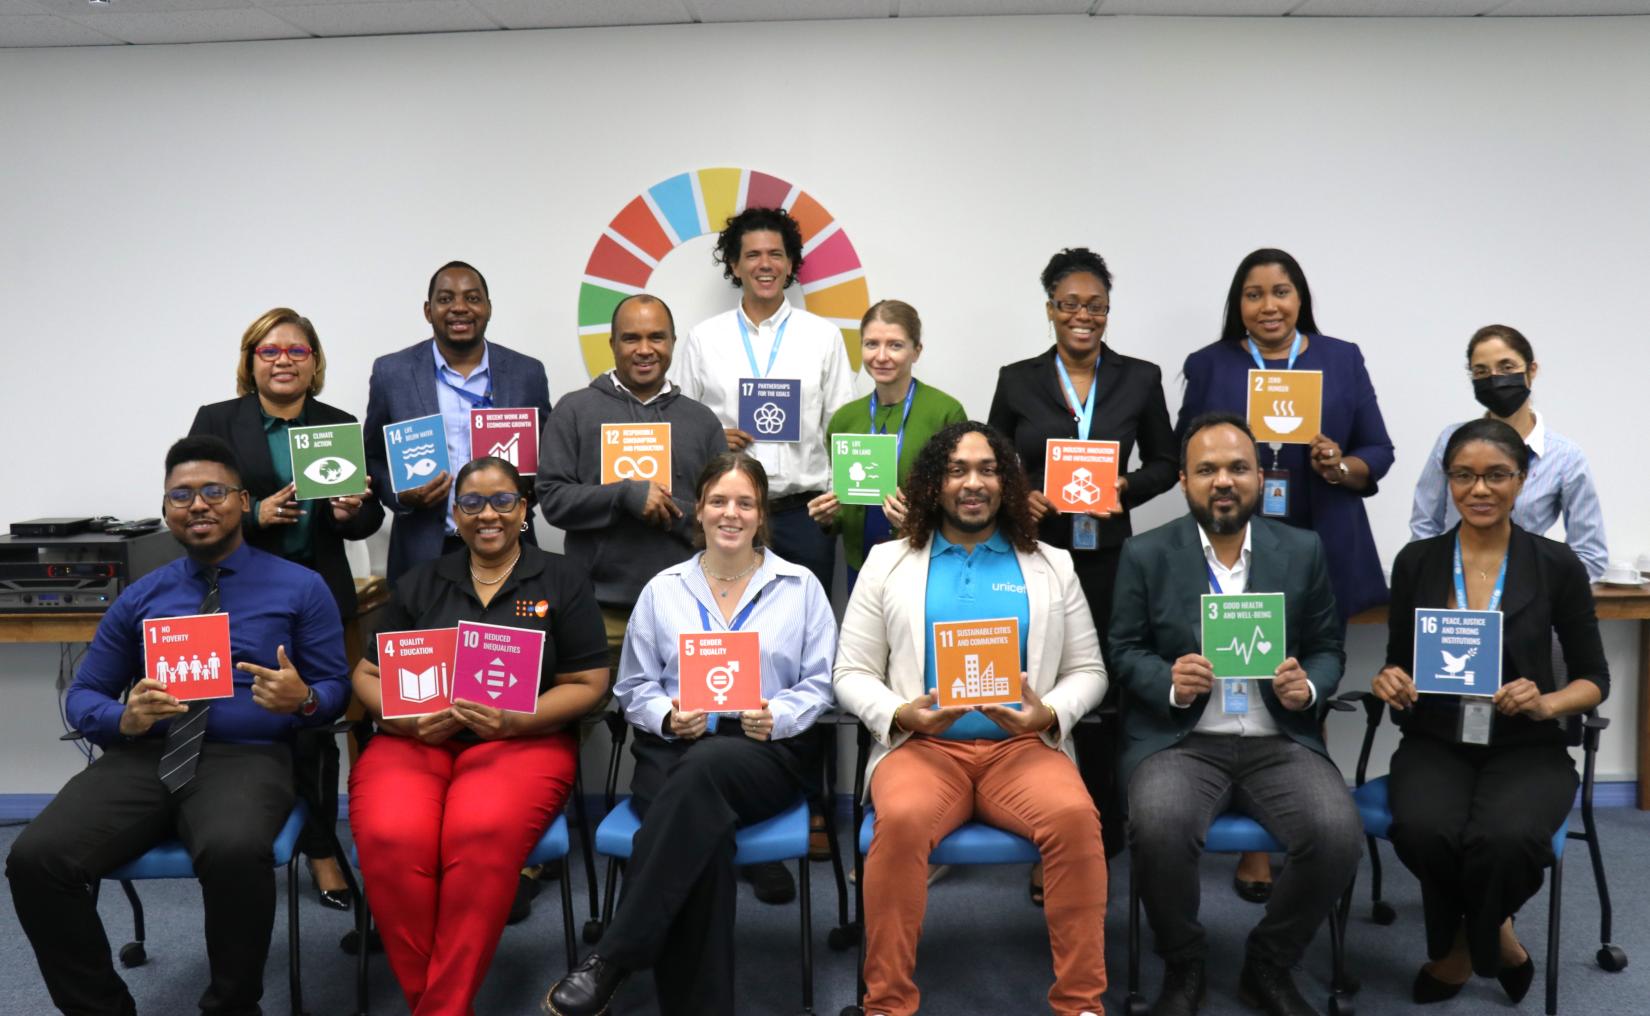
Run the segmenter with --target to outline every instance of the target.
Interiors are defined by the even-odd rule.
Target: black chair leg
[[[565,854],[560,860],[561,904],[567,969],[571,970],[578,962],[576,935],[573,913],[574,905],[570,883],[571,875],[571,866],[569,858]]]
[[[122,879],[120,883],[123,893],[128,901],[133,915],[134,940],[123,945],[119,951],[119,958],[123,967],[131,968],[143,965],[147,959],[145,942],[146,938],[144,908],[132,881]],[[96,887],[101,884],[97,882],[94,886],[94,904],[97,898]]]
[[[591,821],[585,797],[582,779],[582,767],[576,767],[573,797],[573,808],[579,831],[579,838],[589,898],[589,917],[584,927],[583,936],[586,943],[593,944],[600,939],[602,927],[600,915],[600,900]]]
[[[830,858],[837,896],[839,927],[846,927],[849,923],[847,883],[840,844],[835,799],[828,798],[825,812],[827,824],[827,839]]]
[[[1383,899],[1383,881],[1381,857],[1377,839],[1372,836],[1365,836],[1371,867],[1371,918],[1377,925],[1388,926],[1395,922],[1396,913],[1393,907]]]
[[[291,1016],[304,1016],[305,1012],[303,1002],[301,980],[301,955],[297,861],[299,854],[295,849],[287,865],[287,903],[289,958],[289,999]]]
[[[864,930],[864,899],[863,892],[864,874],[863,855],[859,846],[859,830],[863,820],[863,805],[856,799],[853,810],[851,834],[854,851],[854,904],[855,908],[854,925],[857,932],[856,993],[853,1004],[842,1009],[840,1016],[862,1016],[860,1005],[865,997],[866,989],[864,974],[866,947]]]
[[[605,891],[602,906],[602,925],[604,929],[611,926],[617,897],[618,871],[619,861],[615,858],[609,858],[606,872]]]
[[[1349,997],[1361,991],[1361,984],[1358,978],[1348,970],[1346,936],[1352,903],[1355,892],[1355,875],[1338,901],[1329,918],[1332,929],[1338,929],[1338,940],[1332,941],[1334,952],[1334,977],[1332,989],[1335,993]]]
[[[1140,900],[1138,886],[1138,869],[1133,863],[1133,853],[1131,849],[1131,860],[1129,900],[1128,955],[1126,1010],[1128,1016],[1143,1016],[1149,1010],[1140,990],[1141,937],[1140,932]]]
[[[1559,856],[1552,868],[1546,958],[1545,985],[1545,1011],[1548,1016],[1556,1016],[1558,995],[1558,968],[1561,921],[1563,858]]]
[[[370,1010],[368,975],[369,944],[371,933],[371,916],[363,895],[361,906],[357,915],[356,925],[358,948],[355,958],[356,974],[357,1016],[369,1016]]]
[[[798,895],[801,925],[800,932],[800,945],[802,976],[802,998],[804,1014],[813,1014],[814,971],[811,929],[811,897],[810,864],[806,854],[798,860]]]

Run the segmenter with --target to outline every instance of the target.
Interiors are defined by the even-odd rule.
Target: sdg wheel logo
[[[796,279],[804,308],[841,327],[851,368],[860,368],[859,321],[869,306],[868,289],[859,257],[843,228],[814,197],[791,183],[771,175],[748,169],[717,167],[678,174],[652,186],[628,202],[601,233],[588,259],[578,298],[579,343],[584,362],[592,378],[614,366],[609,344],[612,310],[623,298],[642,291],[659,263],[679,245],[700,235],[719,233],[728,218],[748,207],[784,207],[797,221],[802,230],[804,264]]]

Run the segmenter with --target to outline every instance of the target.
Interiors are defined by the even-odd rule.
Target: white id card
[[[1490,741],[1494,710],[1489,700],[1477,699],[1475,700],[1463,700],[1461,704],[1458,738],[1462,744],[1488,745]]]
[[[1071,544],[1071,550],[1098,550],[1098,520],[1088,515],[1073,515],[1073,532]]]
[[[1228,715],[1239,715],[1246,714],[1249,710],[1249,682],[1244,680],[1225,679],[1220,681],[1222,689],[1222,704],[1223,712]]]

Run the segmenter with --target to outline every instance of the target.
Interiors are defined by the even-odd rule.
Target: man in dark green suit
[[[1191,422],[1182,438],[1180,479],[1191,514],[1127,541],[1122,552],[1110,627],[1111,672],[1126,694],[1121,778],[1127,788],[1134,875],[1166,969],[1163,991],[1152,1008],[1153,1016],[1191,1016],[1204,998],[1205,935],[1198,921],[1198,862],[1206,832],[1214,817],[1232,808],[1250,815],[1289,851],[1262,920],[1250,934],[1239,989],[1245,1000],[1275,1016],[1302,1016],[1316,1012],[1296,990],[1289,973],[1355,872],[1361,849],[1362,829],[1343,778],[1328,757],[1319,730],[1321,712],[1338,684],[1344,667],[1343,639],[1322,546],[1316,534],[1256,516],[1262,478],[1254,438],[1241,417],[1212,413]],[[1247,681],[1244,695],[1222,689],[1201,649],[1200,596],[1212,592],[1282,592],[1286,603],[1286,656],[1272,681]]]

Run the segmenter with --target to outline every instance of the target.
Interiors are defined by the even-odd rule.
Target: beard
[[[228,528],[222,537],[209,543],[194,543],[175,533],[174,537],[183,548],[187,556],[198,561],[215,561],[221,559],[241,539],[242,533],[238,528]]]
[[[1209,500],[1198,501],[1188,494],[1187,501],[1189,510],[1193,517],[1205,531],[1213,535],[1228,535],[1241,532],[1253,515],[1259,503],[1259,492],[1252,498],[1246,501],[1234,491],[1234,497],[1238,500],[1235,508],[1229,515],[1217,515],[1213,509]]]
[[[980,532],[994,525],[996,513],[992,512],[978,521],[965,520],[948,508],[942,507],[942,514],[946,522],[957,531],[971,534]]]

